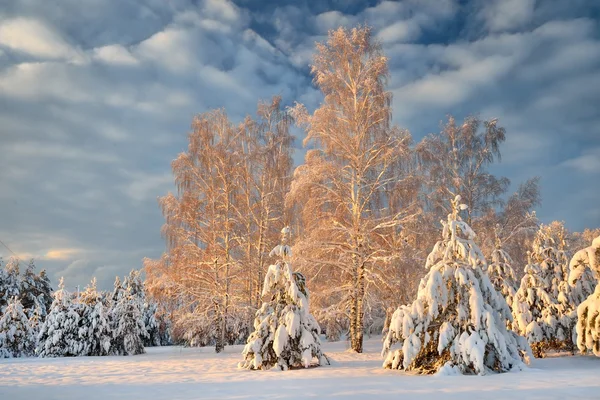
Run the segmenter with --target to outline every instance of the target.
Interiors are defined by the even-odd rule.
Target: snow
[[[532,365],[523,372],[496,374],[485,376],[419,376],[400,371],[381,368],[381,337],[375,337],[365,341],[365,353],[359,354],[347,351],[347,342],[323,343],[323,349],[332,360],[332,365],[316,368],[281,371],[274,369],[266,371],[252,371],[237,368],[243,346],[229,346],[222,354],[215,354],[214,348],[191,348],[169,347],[147,348],[147,354],[125,357],[114,356],[47,359],[36,358],[0,360],[0,398],[15,400],[37,399],[54,400],[86,399],[91,400],[123,399],[170,400],[232,398],[241,399],[296,399],[317,398],[362,399],[372,398],[383,399],[415,398],[424,399],[469,399],[526,398],[555,399],[572,398],[587,399],[597,397],[600,381],[596,378],[600,372],[600,359],[592,356],[559,357],[551,355],[547,358],[533,360]]]

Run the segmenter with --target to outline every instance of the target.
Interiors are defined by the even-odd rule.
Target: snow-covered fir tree
[[[8,358],[29,356],[33,354],[35,340],[28,319],[18,298],[14,296],[9,301],[4,313],[0,319],[0,358]]]
[[[129,287],[120,294],[119,299],[111,311],[111,327],[113,334],[112,346],[111,353],[118,355],[132,355],[141,354],[145,353],[143,341],[147,334],[142,313],[138,299],[131,292],[133,288]]]
[[[577,324],[576,328],[577,336],[577,346],[581,352],[592,351],[595,355],[600,357],[600,314],[600,284],[597,283],[594,292],[587,297],[577,308]],[[592,245],[579,251],[573,256],[570,262],[570,273],[568,278],[570,286],[575,289],[575,293],[580,293],[578,288],[586,275],[590,276],[593,272],[597,277],[600,276],[600,235],[592,241]]]
[[[6,307],[7,303],[7,298],[5,301],[6,285],[8,280],[7,275],[2,258],[0,256],[0,316],[2,313],[4,308]]]
[[[436,243],[426,262],[427,274],[421,281],[416,299],[411,305],[399,307],[393,314],[388,333],[385,339],[382,354],[386,358],[383,364],[385,368],[412,370],[424,373],[443,373],[482,374],[522,369],[530,351],[525,339],[506,329],[506,321],[512,320],[510,310],[502,295],[497,292],[486,273],[487,265],[484,256],[474,241],[476,233],[459,217],[459,211],[467,208],[460,202],[460,196],[456,196],[452,203],[452,212],[443,224],[442,240]]]
[[[116,305],[122,296],[124,291],[123,285],[119,277],[120,276],[116,276],[114,284],[114,288],[111,297],[111,302],[113,306]]]
[[[33,258],[29,263],[24,273],[21,281],[20,294],[21,303],[27,315],[31,318],[36,309],[39,308],[38,311],[42,317],[45,317],[52,302],[52,291],[49,280],[44,269],[42,270],[38,276],[35,272],[35,264]]]
[[[49,310],[53,301],[53,290],[51,285],[50,280],[45,269],[42,269],[35,279],[36,286],[38,298],[38,302],[42,307],[45,316]]]
[[[275,366],[283,370],[291,368],[309,367],[315,357],[320,365],[330,363],[321,349],[319,335],[320,329],[318,324],[309,311],[308,291],[305,285],[305,279],[302,274],[293,272],[289,261],[291,250],[287,243],[290,231],[286,226],[282,231],[282,243],[271,251],[270,256],[275,256],[280,258],[275,264],[270,266],[265,277],[262,294],[263,302],[261,307],[256,313],[254,324],[254,331],[249,337],[243,351],[244,361],[240,362],[239,367],[249,369],[269,369]]]
[[[172,324],[170,319],[167,314],[163,311],[164,312],[159,312],[155,314],[157,320],[158,326],[158,334],[161,347],[162,346],[167,346],[172,344],[173,340],[171,334],[172,328]]]
[[[509,307],[512,307],[512,303],[518,286],[516,276],[512,266],[513,261],[507,252],[503,248],[497,232],[496,233],[496,245],[494,250],[491,255],[491,261],[488,265],[487,273],[490,279],[495,288],[505,299]]]
[[[568,302],[564,294],[560,297],[561,289],[564,288],[565,253],[556,246],[556,240],[547,226],[542,225],[536,235],[533,242],[533,251],[528,253],[529,260],[524,270],[525,273],[513,301],[512,310],[514,319],[513,330],[526,337],[536,357],[542,357],[550,350],[571,350],[573,346],[573,318],[569,313]]]
[[[38,343],[38,336],[40,332],[41,327],[44,322],[45,318],[45,313],[42,309],[40,304],[37,304],[35,308],[30,312],[29,319],[29,324],[32,331],[34,346],[34,351],[37,347]]]
[[[15,296],[20,297],[21,282],[21,278],[19,274],[19,260],[15,257],[11,257],[4,267],[4,273],[0,278],[3,282],[0,282],[0,313],[4,312],[4,308],[8,305],[9,301]]]
[[[80,317],[72,303],[71,299],[71,295],[64,287],[64,279],[60,278],[58,290],[54,292],[54,299],[49,312],[45,320],[40,329],[38,336],[38,342],[36,353],[41,357],[54,357],[77,356],[82,354],[84,347],[79,337],[79,323]]]
[[[34,259],[31,259],[24,273],[21,281],[20,294],[20,300],[22,304],[24,309],[28,314],[34,310],[38,302],[38,300],[35,288],[36,288],[35,277],[36,279]]]
[[[81,294],[79,303],[77,309],[80,316],[80,321],[78,334],[83,346],[82,355],[99,356],[108,355],[110,351],[112,335],[106,308],[102,302],[101,295],[97,290],[96,285],[96,278],[93,278],[91,282]]]
[[[145,301],[142,310],[144,325],[147,335],[143,339],[145,347],[157,346],[161,346],[161,340],[159,328],[159,323],[156,317],[158,305],[156,303],[149,301]]]

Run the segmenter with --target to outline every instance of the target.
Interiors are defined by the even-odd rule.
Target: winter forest
[[[284,104],[281,98],[259,99],[255,113],[238,122],[229,119],[226,108],[195,115],[191,123],[188,149],[174,157],[171,167],[175,191],[158,198],[164,222],[161,232],[166,247],[160,259],[146,258],[125,277],[116,277],[113,292],[97,290],[95,279],[76,292],[66,290],[63,281],[50,282],[45,271],[14,257],[3,261],[0,270],[0,357],[135,356],[154,346],[206,347],[219,354],[236,345],[237,368],[231,370],[283,370],[325,366],[337,362],[322,349],[330,342],[346,343],[352,358],[364,352],[367,339],[378,338],[381,369],[412,371],[421,374],[464,375],[524,371],[533,360],[557,354],[588,354],[600,357],[600,227],[572,233],[562,220],[542,223],[535,214],[542,202],[539,176],[518,183],[494,173],[494,166],[502,160],[504,140],[511,134],[499,119],[481,120],[476,109],[464,120],[440,114],[439,132],[415,141],[408,130],[392,123],[393,98],[386,85],[390,77],[387,57],[368,26],[332,29],[325,41],[317,43],[310,68],[314,84],[324,98],[314,111],[300,103]],[[304,159],[300,165],[293,165],[294,142],[303,137]]]

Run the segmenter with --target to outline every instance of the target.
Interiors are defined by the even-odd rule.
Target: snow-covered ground
[[[528,371],[487,376],[453,376],[445,377],[409,375],[400,371],[381,369],[381,338],[372,338],[366,342],[366,353],[356,354],[346,352],[346,342],[324,343],[324,349],[333,361],[331,366],[291,371],[250,371],[237,369],[237,364],[241,359],[241,346],[227,347],[224,354],[216,355],[212,349],[189,349],[177,347],[150,348],[145,355],[126,357],[89,357],[54,359],[0,359],[0,400],[48,400],[141,399],[145,400],[166,399],[259,399],[263,398],[278,399],[330,398],[345,399],[474,399],[600,399],[600,357],[555,357],[534,361]]]

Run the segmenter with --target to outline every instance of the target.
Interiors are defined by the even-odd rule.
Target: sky
[[[317,0],[313,1],[209,0],[15,0],[0,4],[0,240],[24,260],[35,256],[38,268],[46,268],[54,285],[62,275],[68,288],[86,284],[95,275],[100,288],[109,289],[116,276],[141,267],[143,257],[157,258],[165,248],[160,232],[163,219],[156,199],[174,188],[169,164],[185,147],[193,115],[222,106],[235,122],[256,111],[256,101],[280,94],[286,106],[300,101],[313,110],[322,98],[313,85],[309,66],[316,41],[324,41],[330,28],[369,23],[388,57],[391,77],[387,88],[393,93],[394,123],[410,130],[415,140],[439,130],[440,123],[449,113],[460,119],[470,114],[498,119],[507,132],[502,161],[492,170],[511,179],[511,190],[531,176],[541,176],[543,203],[536,211],[542,222],[562,219],[571,230],[600,227],[600,2],[594,0],[547,1],[537,0],[407,0],[399,1]],[[295,161],[302,162],[301,137],[297,138]],[[0,246],[0,253],[5,259],[12,254]]]

